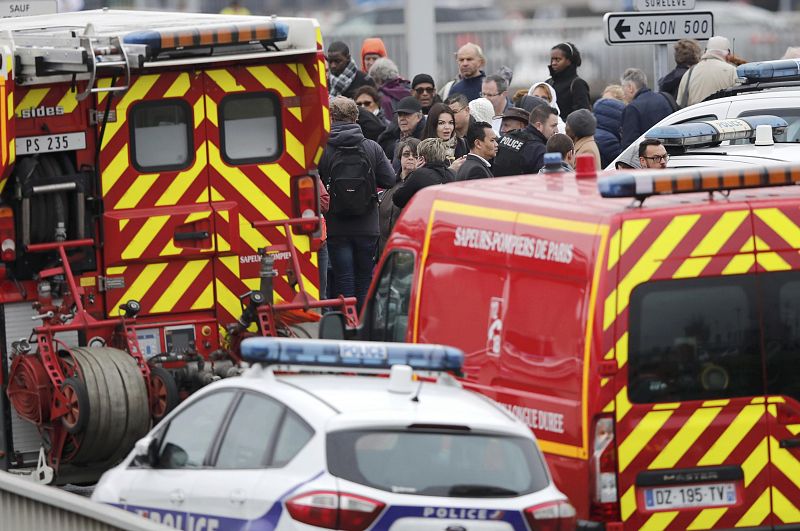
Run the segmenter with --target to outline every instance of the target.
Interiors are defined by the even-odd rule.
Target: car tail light
[[[291,181],[291,193],[293,213],[293,218],[309,218],[310,221],[301,223],[292,227],[295,234],[311,234],[315,232],[319,229],[319,196],[317,180],[315,176],[307,175],[302,176],[293,177]]]
[[[614,419],[609,416],[600,416],[595,419],[593,452],[590,460],[591,518],[601,521],[608,522],[619,520],[620,514],[617,481],[617,450],[614,432]]]
[[[566,501],[558,501],[527,508],[524,512],[532,531],[559,531],[574,530],[576,527],[576,512],[573,506]]]
[[[298,495],[285,502],[286,508],[293,519],[302,523],[319,527],[348,531],[362,531],[371,525],[375,519],[385,507],[384,503],[364,497],[351,494],[328,491],[315,491]]]
[[[0,244],[0,256],[2,257],[2,261],[13,261],[16,259],[15,244],[14,240],[9,238],[2,241],[2,244]]]

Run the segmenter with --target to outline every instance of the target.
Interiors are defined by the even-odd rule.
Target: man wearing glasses
[[[482,83],[482,90],[480,96],[489,100],[492,104],[494,108],[494,112],[495,116],[501,116],[512,105],[507,95],[508,83],[505,78],[496,74],[486,76]]]
[[[430,108],[434,103],[441,102],[441,98],[436,94],[436,90],[434,80],[429,74],[417,74],[412,81],[412,94],[419,102],[422,108],[423,115],[427,116]]]
[[[644,139],[639,145],[638,153],[640,165],[642,169],[662,169],[666,168],[669,156],[664,146],[660,140],[656,139]]]

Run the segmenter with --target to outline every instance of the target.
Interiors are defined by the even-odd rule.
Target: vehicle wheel
[[[149,391],[150,403],[150,414],[155,424],[165,417],[179,402],[179,397],[177,385],[173,377],[170,372],[163,368],[158,366],[151,366],[150,371],[150,387]]]
[[[84,430],[87,424],[90,414],[90,406],[88,392],[83,382],[76,378],[72,377],[66,379],[62,385],[61,390],[65,396],[67,411],[61,418],[63,427],[71,434],[75,434]]]

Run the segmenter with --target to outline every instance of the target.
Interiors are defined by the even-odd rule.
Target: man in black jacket
[[[335,157],[342,148],[358,147],[362,150],[370,167],[370,175],[366,176],[372,195],[369,200],[371,204],[365,205],[366,213],[362,215],[337,215],[335,207],[336,197],[331,197],[331,211],[326,215],[327,231],[327,241],[337,293],[329,294],[335,297],[340,294],[357,297],[359,310],[366,297],[375,264],[375,257],[379,233],[379,226],[377,202],[377,187],[389,188],[395,184],[395,174],[378,143],[365,138],[357,122],[358,110],[353,100],[340,96],[331,99],[330,108],[332,125],[329,139],[318,166],[320,176],[323,182],[330,190],[337,176],[333,174]]]
[[[467,132],[467,142],[470,148],[470,152],[466,157],[465,161],[459,169],[457,173],[456,180],[460,181],[493,177],[490,160],[494,159],[498,149],[497,137],[490,123],[484,122],[476,122],[470,126]]]
[[[430,186],[452,182],[455,180],[455,176],[448,166],[446,144],[439,138],[429,138],[421,141],[417,148],[418,156],[424,160],[424,165],[411,173],[401,187],[396,191],[392,197],[393,202],[397,207],[402,209],[411,199],[418,190]]]
[[[523,129],[512,131],[503,136],[499,141],[498,150],[493,166],[493,172],[496,177],[537,173],[543,167],[547,140],[557,131],[558,123],[558,112],[547,104],[536,105],[530,113],[529,125]]]
[[[340,41],[334,41],[328,48],[328,52],[326,57],[329,69],[328,76],[328,87],[330,96],[337,96],[341,95],[350,98],[354,98],[356,90],[362,86],[367,85],[374,86],[374,82],[363,72],[359,70],[355,62],[351,57],[348,46],[344,43]]]
[[[394,161],[396,154],[396,146],[398,141],[404,138],[413,137],[422,140],[426,122],[426,118],[423,114],[421,105],[417,99],[412,96],[407,96],[399,101],[395,111],[395,116],[392,122],[380,136],[377,141],[390,161]],[[397,164],[394,169],[399,169],[399,158]]]

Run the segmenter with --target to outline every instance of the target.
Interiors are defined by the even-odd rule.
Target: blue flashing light
[[[737,76],[741,78],[745,78],[747,83],[778,81],[784,79],[800,78],[800,62],[795,60],[783,59],[781,60],[776,60],[746,63],[737,67]]]
[[[460,350],[452,347],[437,345],[356,341],[316,340],[261,337],[254,337],[243,340],[241,347],[242,358],[249,363],[268,365],[295,365],[346,368],[358,373],[358,369],[381,370],[389,370],[392,365],[408,365],[417,370],[461,372],[464,356]]]
[[[785,119],[772,115],[759,115],[747,117],[721,120],[714,120],[665,126],[652,127],[645,135],[646,138],[660,139],[665,146],[695,146],[712,144],[728,140],[748,139],[755,137],[757,127],[762,124],[772,127],[774,136],[780,134],[788,125]]]
[[[274,21],[274,32],[275,36],[272,40],[275,42],[282,41],[287,41],[289,32],[289,27],[288,23],[281,21]]]
[[[609,198],[623,198],[634,197],[638,195],[637,190],[637,185],[635,175],[631,174],[619,174],[609,177],[598,179],[597,183],[599,192],[602,197]]]

